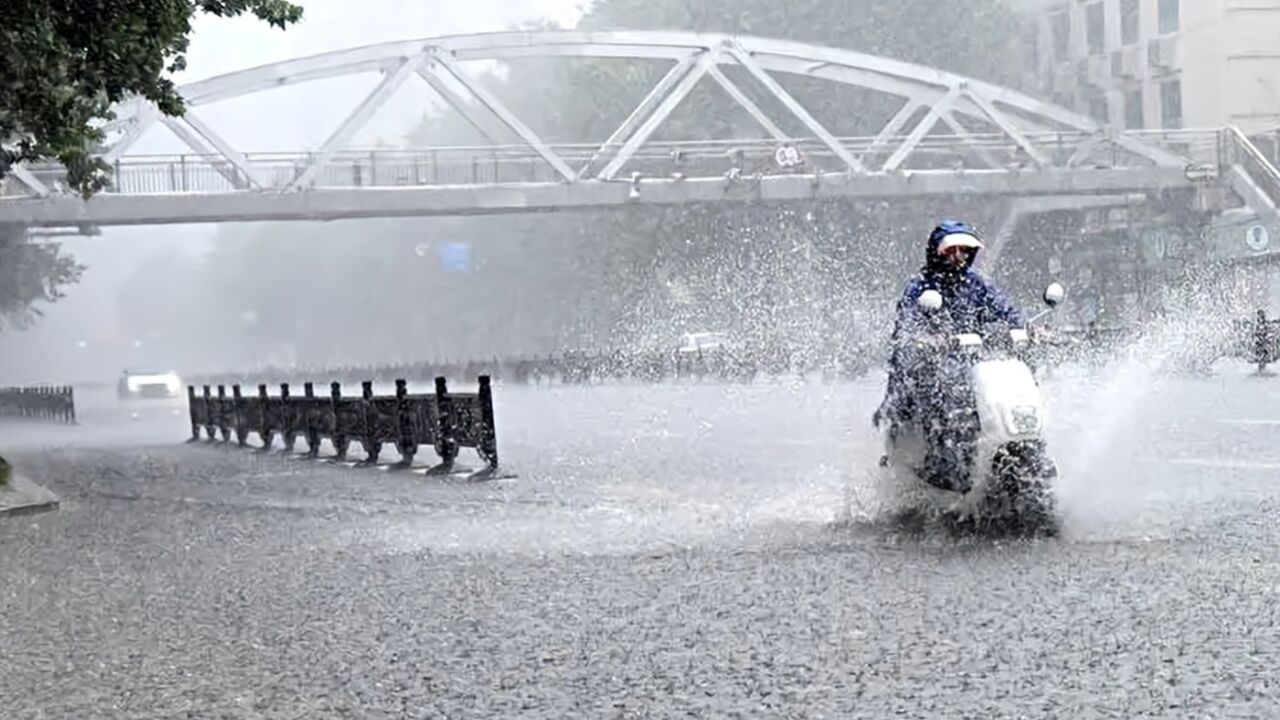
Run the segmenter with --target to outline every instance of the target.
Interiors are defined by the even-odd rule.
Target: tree
[[[963,2],[940,2],[936,0],[793,0],[786,2],[759,0],[596,0],[580,23],[584,29],[682,30],[774,37],[833,47],[839,47],[916,63],[1005,84],[1015,81],[1017,69],[1006,60],[1017,21],[1006,0],[967,0]]]
[[[0,330],[7,325],[23,328],[42,314],[35,302],[54,302],[63,296],[61,288],[78,280],[83,269],[55,243],[33,243],[28,240],[24,229],[14,226],[0,225]]]
[[[180,115],[185,107],[172,81],[164,74],[184,70],[192,19],[197,11],[227,17],[251,13],[280,29],[301,19],[303,9],[285,0],[116,0],[90,3],[84,0],[6,0],[0,4],[0,87],[5,97],[0,106],[0,180],[16,163],[57,159],[67,168],[67,183],[87,197],[106,186],[106,168],[92,153],[104,137],[95,123],[111,119],[111,105],[134,94],[154,102],[167,115]]]

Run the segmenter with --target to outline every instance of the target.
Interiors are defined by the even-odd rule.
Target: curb
[[[13,474],[9,480],[7,489],[0,490],[0,518],[11,516],[22,516],[54,511],[60,508],[60,498],[49,490],[17,474]]]

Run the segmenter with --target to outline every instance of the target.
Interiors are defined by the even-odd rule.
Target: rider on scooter
[[[892,349],[886,398],[873,417],[877,428],[886,418],[893,427],[906,423],[922,423],[928,449],[924,468],[920,468],[922,479],[939,488],[967,493],[971,482],[963,470],[967,453],[966,428],[953,428],[946,415],[948,407],[956,407],[969,389],[955,380],[964,374],[949,372],[947,346],[954,334],[980,332],[983,327],[997,321],[1019,329],[1026,326],[1026,319],[1005,295],[971,268],[983,245],[976,230],[966,222],[945,219],[933,230],[928,239],[926,261],[919,274],[910,280],[898,305],[896,322],[891,341]],[[932,288],[944,297],[941,310],[926,315],[916,304],[922,293]]]

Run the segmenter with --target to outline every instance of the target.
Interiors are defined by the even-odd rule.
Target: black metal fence
[[[435,394],[409,394],[406,380],[395,380],[395,395],[375,396],[372,381],[363,381],[360,397],[343,396],[341,382],[331,383],[328,396],[316,396],[312,382],[305,383],[302,397],[293,396],[288,383],[280,384],[279,395],[269,395],[267,384],[258,384],[256,395],[245,396],[240,385],[232,385],[230,397],[224,384],[218,386],[214,395],[206,384],[201,395],[190,385],[188,392],[193,441],[200,440],[202,430],[210,441],[230,442],[234,431],[237,445],[246,446],[250,434],[257,434],[264,450],[271,449],[274,437],[281,437],[287,451],[293,451],[299,436],[307,443],[307,456],[317,458],[324,439],[332,443],[338,460],[346,460],[351,441],[360,442],[366,455],[365,464],[376,464],[384,443],[393,443],[400,454],[400,467],[410,467],[421,445],[431,445],[441,461],[428,474],[452,474],[460,448],[474,449],[486,465],[477,475],[494,475],[499,465],[491,379],[481,375],[478,393],[451,393],[443,376],[435,379]]]
[[[1231,349],[1231,354],[1257,366],[1259,373],[1266,373],[1268,366],[1280,361],[1280,320],[1267,319],[1265,311],[1259,310],[1254,318],[1237,320],[1234,326],[1233,336],[1236,340]]]
[[[36,387],[10,388],[0,389],[0,417],[13,417],[55,421],[71,424],[76,422],[74,391],[70,386],[38,386]]]

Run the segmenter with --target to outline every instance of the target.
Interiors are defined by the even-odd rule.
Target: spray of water
[[[1137,459],[1163,439],[1152,435],[1160,430],[1153,424],[1179,412],[1175,392],[1169,392],[1170,384],[1207,371],[1235,339],[1233,321],[1239,315],[1230,310],[1231,304],[1205,294],[1199,286],[1190,286],[1175,295],[1173,305],[1180,310],[1146,325],[1140,334],[1109,352],[1095,353],[1057,375],[1045,385],[1054,418],[1048,438],[1062,473],[1058,488],[1060,506],[1069,527],[1081,535],[1141,535],[1155,523],[1149,522],[1159,478],[1147,478]]]

